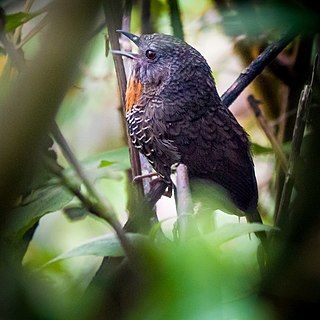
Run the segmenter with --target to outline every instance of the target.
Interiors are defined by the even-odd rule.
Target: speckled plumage
[[[165,182],[170,184],[171,165],[181,162],[187,165],[191,179],[198,178],[212,181],[225,189],[237,207],[246,212],[256,210],[258,197],[256,181],[249,143],[247,135],[229,110],[223,105],[217,92],[210,68],[205,60],[199,52],[186,43],[169,35],[157,34],[142,35],[137,42],[139,49],[139,54],[135,54],[132,60],[132,69],[127,92],[127,119],[129,133],[133,143],[147,158],[151,164]],[[146,56],[148,49],[150,57]]]

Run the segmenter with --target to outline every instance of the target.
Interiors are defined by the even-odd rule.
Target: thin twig
[[[21,53],[21,52],[16,50],[13,44],[8,40],[5,29],[6,18],[4,10],[0,7],[0,40],[5,48],[7,53],[11,60],[14,64],[19,72],[22,71],[25,65],[24,58]]]
[[[16,45],[16,49],[20,49],[21,48],[31,39],[37,34],[48,24],[48,19],[46,15],[28,34]]]
[[[80,164],[72,151],[63,135],[55,121],[52,127],[51,131],[55,140],[60,147],[64,156],[72,166],[76,172],[86,188],[89,193],[93,198],[102,203],[102,201],[99,196],[93,185],[88,178],[82,169]],[[114,210],[110,204],[106,203],[104,205],[106,209],[111,215],[116,216]]]
[[[20,41],[23,25],[20,25],[20,26],[16,28],[13,37],[13,42],[16,44]],[[24,7],[24,12],[28,13],[30,10],[34,2],[34,0],[26,0]]]
[[[294,108],[290,110],[290,111],[282,113],[279,117],[273,120],[269,121],[269,125],[271,125],[273,127],[277,126],[283,122],[287,119],[297,114],[297,108]]]
[[[253,61],[250,64],[240,75],[236,80],[227,90],[221,97],[222,102],[226,107],[230,107],[230,106],[247,86],[262,72],[267,65],[271,63],[282,50],[296,37],[298,33],[294,28],[290,28],[279,40],[272,43]]]
[[[94,215],[100,218],[104,218],[89,197],[85,196],[81,191],[80,186],[73,183],[67,178],[63,172],[63,169],[52,159],[48,157],[44,157],[44,160],[46,165],[51,173],[55,175],[60,181],[63,186],[72,194],[77,197],[85,208]]]
[[[295,178],[295,172],[297,160],[299,157],[301,147],[308,113],[309,113],[310,101],[314,76],[317,66],[318,56],[316,58],[313,69],[311,80],[309,85],[305,85],[301,93],[298,105],[298,109],[293,133],[291,147],[291,151],[289,159],[289,165],[282,192],[279,206],[278,211],[276,214],[276,225],[281,228],[283,224],[286,219],[289,207],[292,191],[294,186]]]
[[[69,183],[67,179],[62,176],[61,170],[59,171],[60,177],[64,183],[69,189],[72,193],[76,195],[82,203],[86,206],[88,210],[96,215],[104,218],[111,226],[115,231],[127,255],[132,258],[133,254],[132,248],[130,243],[126,236],[124,231],[121,225],[116,216],[116,214],[111,204],[106,201],[107,200],[102,201],[98,193],[83,171],[81,166],[77,159],[74,155],[56,123],[55,122],[51,130],[54,137],[56,141],[59,145],[64,155],[69,162],[73,167],[92,198],[94,199],[96,203],[92,203],[87,197],[83,196],[79,190],[74,188],[72,184]]]
[[[249,95],[247,99],[248,99],[249,104],[253,111],[260,125],[260,126],[269,140],[275,153],[278,160],[285,174],[287,173],[288,169],[288,162],[285,154],[281,146],[273,132],[272,128],[269,125],[267,121],[263,115],[260,109],[259,104],[262,103],[253,96],[254,95]]]
[[[31,39],[38,33],[46,26],[48,25],[49,20],[47,15],[27,34],[19,43],[16,43],[16,49],[20,49]],[[39,16],[43,14],[47,14],[49,11],[52,5],[52,3],[49,3],[49,4],[40,9],[35,12],[32,13],[36,15],[37,16]],[[90,38],[93,36],[91,35],[88,37]],[[93,33],[94,36],[97,33]],[[29,7],[29,9],[28,12],[30,9]]]

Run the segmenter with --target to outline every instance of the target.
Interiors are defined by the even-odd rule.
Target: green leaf
[[[42,268],[46,267],[48,265],[58,261],[74,257],[93,255],[96,256],[101,256],[120,257],[124,256],[124,252],[122,248],[121,244],[117,236],[113,234],[109,234],[91,240],[60,255],[46,263]],[[146,241],[147,237],[143,235],[134,233],[126,233],[126,236],[130,242],[134,245],[141,243],[142,241]]]
[[[251,147],[253,154],[257,155],[268,154],[273,153],[273,149],[271,147],[267,147],[260,145],[256,143],[251,143]]]
[[[77,207],[71,206],[73,207],[68,207],[63,209],[64,214],[71,220],[78,220],[83,218],[87,216],[88,214],[88,210],[82,207]]]
[[[6,32],[10,32],[17,28],[18,27],[32,19],[40,14],[41,13],[35,12],[31,13],[19,12],[17,13],[11,14],[6,16],[6,23],[5,28]]]
[[[27,230],[28,230],[42,217],[47,213],[54,212],[62,208],[66,205],[73,199],[73,195],[68,192],[60,185],[51,185],[38,189],[32,193],[32,196],[28,197],[29,201],[22,206],[15,208],[11,213],[11,219],[7,231],[7,237],[17,240],[23,236]]]
[[[130,163],[128,147],[123,147],[125,148],[120,148],[94,155],[81,161],[81,166],[82,164],[84,170],[93,181],[104,178],[115,180],[120,180],[124,178],[123,172],[131,167]],[[70,167],[65,170],[67,175],[73,175],[73,171]]]
[[[117,163],[117,162],[114,161],[102,160],[99,165],[99,168],[107,167]]]
[[[251,147],[253,154],[257,155],[272,154],[274,153],[274,150],[270,147],[263,146],[256,143],[251,143]],[[282,149],[286,155],[290,153],[291,146],[291,143],[290,141],[285,143],[282,145]]]
[[[271,226],[265,225],[258,223],[231,223],[229,224],[223,225],[223,226],[216,230],[212,233],[208,234],[206,237],[209,241],[218,245],[222,244],[223,243],[234,239],[240,236],[256,232],[263,231],[269,232],[269,231],[274,230],[277,228]]]
[[[114,170],[119,170],[123,171],[129,169],[130,167],[130,163],[129,152],[127,147],[124,147],[116,149],[107,151],[90,157],[80,162],[84,165],[90,167],[100,168],[108,166],[113,165],[112,168]],[[100,167],[101,163],[103,165]]]
[[[129,156],[129,152],[127,147],[123,147],[98,154],[92,156],[81,161],[81,165],[83,166],[84,170],[93,181],[106,178],[106,179],[119,180],[123,179],[123,172],[131,167],[130,162]],[[66,174],[73,174],[73,170],[70,168],[66,168]]]

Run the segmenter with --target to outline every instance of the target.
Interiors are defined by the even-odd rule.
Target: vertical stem
[[[276,216],[276,225],[281,228],[283,224],[287,221],[288,216],[288,212],[290,201],[291,196],[294,185],[295,175],[295,168],[296,162],[299,156],[306,122],[306,115],[308,114],[308,110],[310,99],[311,87],[310,85],[306,85],[301,93],[298,108],[293,134],[290,157],[289,158],[289,166],[281,196],[279,207]]]
[[[187,166],[183,164],[179,164],[176,170],[177,176],[176,197],[177,207],[178,223],[178,227],[179,233],[181,240],[185,240],[189,237],[194,234],[196,229],[194,223],[193,223],[191,214],[193,210],[191,195],[189,187],[189,182],[188,171]]]
[[[141,33],[144,34],[149,34],[154,32],[154,29],[152,24],[151,15],[151,0],[142,0],[140,1],[141,9]]]
[[[299,44],[295,61],[291,68],[297,76],[294,81],[288,89],[288,93],[287,102],[285,108],[285,112],[290,112],[298,106],[301,93],[304,87],[305,83],[307,83],[310,70],[306,65],[306,61],[310,61],[312,52],[312,47],[313,41],[312,36],[308,35],[302,33],[299,40]],[[279,140],[283,143],[290,141],[292,138],[295,122],[295,117],[287,117],[279,129]],[[279,210],[280,201],[282,196],[282,191],[285,181],[285,175],[281,172],[277,172],[276,189],[275,214],[277,214]]]
[[[134,177],[141,175],[141,164],[139,152],[132,144],[130,138],[127,133],[127,138],[129,149],[131,165],[131,172],[128,173],[129,182],[127,186],[129,196],[127,206],[129,214],[129,219],[126,225],[131,227],[126,229],[135,232],[148,232],[150,225],[150,212],[151,208],[146,204],[145,206],[143,181],[136,181],[133,185],[131,182]],[[126,0],[124,13],[121,6],[121,2],[109,0],[104,0],[104,7],[110,43],[113,50],[120,50],[119,39],[119,34],[116,30],[121,29],[127,31],[131,31],[124,29],[130,27],[129,19],[131,11],[131,0]],[[122,112],[122,116],[124,127],[126,127],[125,108],[126,82],[127,83],[124,65],[120,55],[113,55],[117,75],[121,98]]]
[[[108,31],[108,35],[112,50],[120,50],[119,34],[115,31],[122,28],[122,13],[121,2],[106,0],[104,3],[104,7]],[[121,105],[122,109],[122,118],[124,124],[126,122],[125,117],[125,102],[127,81],[123,61],[121,55],[113,55],[113,59],[115,64],[115,68],[120,92]],[[141,167],[140,162],[139,153],[133,146],[127,134],[127,139],[128,143],[132,168],[131,167],[133,177],[141,174]],[[143,187],[141,182],[137,182],[137,186],[140,191],[139,191],[143,196]],[[126,25],[125,27],[129,27],[131,24],[125,19]],[[126,9],[130,8],[128,2],[132,1],[126,1]],[[127,20],[129,16],[128,11],[126,11]]]
[[[171,23],[173,30],[173,35],[183,40],[184,38],[183,26],[182,24],[181,15],[180,11],[179,4],[178,0],[168,0],[168,3],[170,11],[170,15]]]

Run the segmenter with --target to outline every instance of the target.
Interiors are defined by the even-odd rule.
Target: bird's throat
[[[143,87],[141,82],[136,78],[134,77],[130,77],[130,78],[127,85],[126,96],[126,112],[130,112],[133,107],[138,104],[141,96]]]

